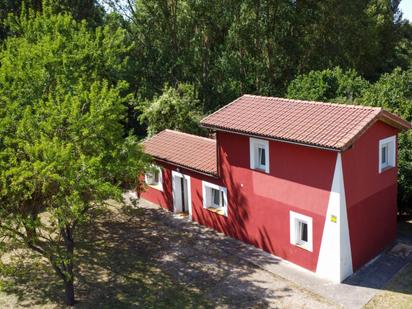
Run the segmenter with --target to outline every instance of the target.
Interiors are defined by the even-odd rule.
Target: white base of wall
[[[325,221],[317,267],[316,274],[335,282],[341,282],[346,278],[353,273],[349,232],[344,184],[342,164],[341,154],[339,153],[337,158],[332,185]]]

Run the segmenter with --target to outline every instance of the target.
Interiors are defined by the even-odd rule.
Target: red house
[[[230,236],[241,240],[337,282],[343,280],[393,242],[396,236],[397,190],[397,134],[412,127],[409,123],[381,108],[335,104],[245,95],[200,121],[203,126],[216,132],[216,140],[169,130],[162,131],[144,142],[145,151],[153,157],[157,165],[156,171],[146,174],[147,190],[142,197],[174,212],[187,212],[190,219]]]

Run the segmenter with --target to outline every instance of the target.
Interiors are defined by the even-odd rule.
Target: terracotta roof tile
[[[146,153],[158,159],[197,171],[212,175],[217,175],[216,150],[216,141],[212,139],[202,137],[172,130],[165,130],[149,138],[143,142],[143,146]]]
[[[244,95],[205,118],[200,123],[205,127],[220,130],[225,130],[303,144],[339,150],[344,150],[369,126],[377,120],[381,120],[401,130],[409,129],[411,125],[397,116],[377,107],[338,104],[258,96]]]

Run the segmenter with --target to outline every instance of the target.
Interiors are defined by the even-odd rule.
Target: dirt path
[[[175,217],[171,214],[142,201],[139,207],[114,205],[107,210],[93,213],[97,224],[84,226],[77,236],[78,240],[77,255],[79,263],[76,291],[79,302],[77,307],[92,308],[266,308],[333,308],[334,306],[321,297],[309,292],[290,282],[231,254],[230,250],[221,250],[232,240],[204,227]],[[37,257],[26,254],[18,260],[6,264],[1,277],[0,307],[5,308],[25,307],[50,308],[62,307],[62,291],[58,280],[43,261]]]
[[[222,250],[231,239],[194,223],[188,222],[158,208],[154,208],[150,203],[141,200],[140,207],[145,208],[141,216],[132,216],[132,221],[139,229],[139,242],[143,245],[151,248],[151,256],[161,268],[170,274],[179,281],[192,285],[203,292],[209,300],[213,302],[215,306],[234,308],[249,308],[253,307],[264,308],[328,308],[333,306],[325,300],[303,289],[284,279],[255,266],[231,254],[229,250]]]

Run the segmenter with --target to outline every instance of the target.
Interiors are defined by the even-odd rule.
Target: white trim
[[[349,232],[346,203],[341,154],[338,152],[335,168],[325,221],[319,255],[316,272],[320,276],[336,282],[341,282],[347,277],[353,273],[350,238]]]
[[[391,136],[384,139],[379,140],[379,157],[378,172],[381,173],[385,170],[396,166],[396,136]],[[384,147],[386,146],[388,147],[387,160],[387,164],[383,165],[382,162],[382,148]]]
[[[204,181],[202,181],[202,196],[203,208],[205,209],[212,208],[208,205],[207,204],[207,188],[209,188],[217,190],[223,192],[224,202],[223,212],[226,217],[228,216],[228,208],[227,193],[227,189],[224,187],[211,183]]]
[[[269,173],[270,169],[270,165],[269,142],[268,140],[258,139],[250,137],[249,140],[250,147],[249,151],[250,155],[250,168],[254,170],[261,170],[265,172],[265,173]],[[265,169],[262,169],[256,166],[256,150],[260,145],[264,150],[265,148],[265,158],[266,160]]]
[[[191,221],[192,219],[192,206],[191,189],[191,185],[190,176],[183,174],[179,172],[175,171],[172,170],[172,185],[173,205],[173,212],[177,214],[178,211],[176,203],[175,188],[175,181],[174,181],[176,177],[185,179],[187,180],[188,200],[188,207],[189,217]]]
[[[291,244],[302,248],[311,252],[313,251],[313,221],[311,217],[300,214],[293,211],[290,211],[290,242]],[[307,234],[308,240],[304,243],[303,244],[298,242],[297,228],[297,224],[299,221],[307,224],[307,229],[308,227]]]
[[[149,184],[147,176],[147,173],[145,173],[145,182],[148,186],[152,188],[163,192],[163,170],[160,166],[156,165],[152,165],[152,168],[157,169],[159,172],[159,180],[158,184],[154,185],[153,184]]]

